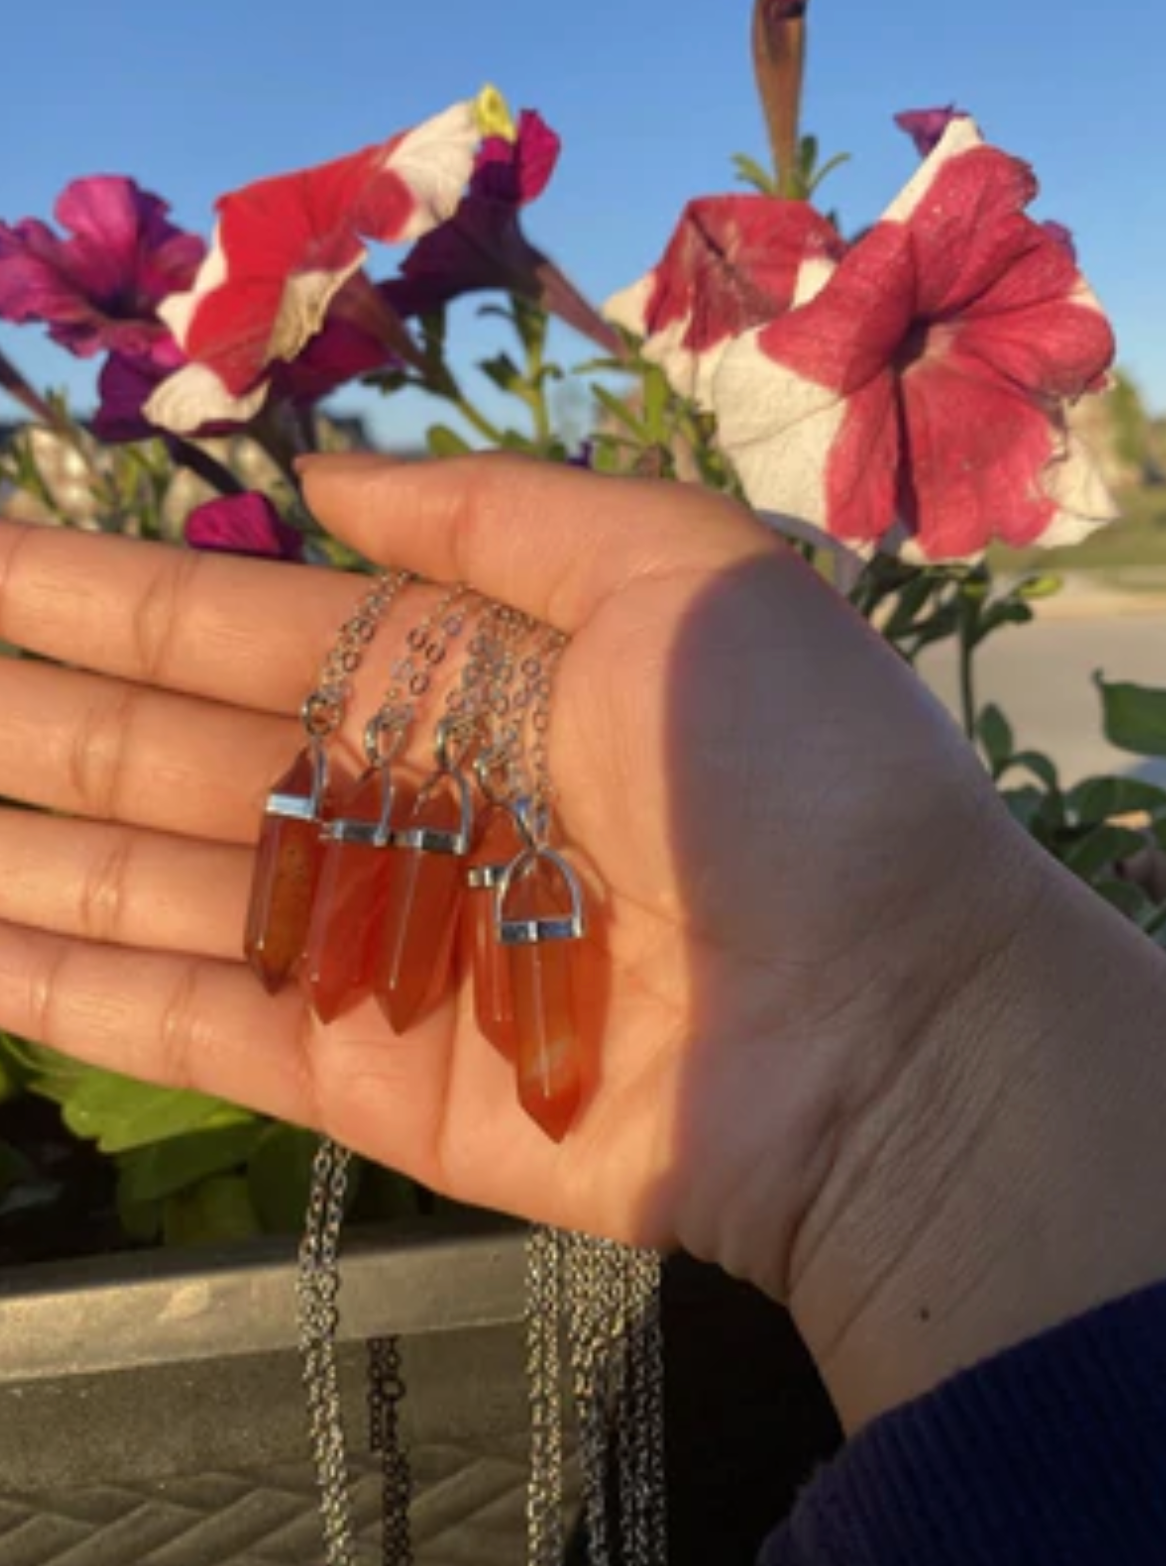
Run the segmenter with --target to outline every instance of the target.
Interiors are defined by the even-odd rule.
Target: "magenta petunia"
[[[644,278],[608,302],[604,314],[644,340],[644,356],[663,367],[674,389],[708,407],[717,366],[730,344],[748,330],[771,321],[788,311],[843,254],[846,246],[834,226],[807,204],[757,194],[702,198],[689,203],[660,263]]]
[[[1065,247],[1024,214],[1037,189],[1028,166],[983,143],[972,121],[952,123],[941,143],[883,218],[849,251],[813,298],[778,319],[739,338],[725,354],[713,388],[720,438],[755,506],[799,520],[860,551],[895,546],[914,559],[945,560],[974,558],[995,538],[1017,546],[1072,542],[1113,517],[1113,507],[1092,460],[1067,425],[1068,405],[1103,386],[1115,350],[1111,328]]]
[[[266,179],[227,195],[218,204],[219,222],[214,245],[190,290],[166,300],[161,312],[190,362],[154,392],[146,411],[154,422],[181,434],[213,420],[250,418],[266,400],[272,368],[294,361],[324,325],[334,299],[364,265],[368,242],[403,243],[420,237],[454,212],[467,184],[480,137],[476,105],[468,101],[389,141],[310,169]]]
[[[184,531],[186,542],[197,549],[295,561],[303,559],[303,540],[301,534],[283,520],[269,498],[257,492],[250,492],[240,495],[217,498],[194,508],[188,516]]]
[[[926,158],[938,147],[951,123],[956,120],[969,118],[966,112],[953,106],[921,110],[903,111],[894,116],[894,123],[911,138],[920,156]]]
[[[43,322],[53,340],[82,358],[110,350],[144,360],[163,355],[170,333],[157,316],[158,306],[166,297],[190,286],[206,251],[202,240],[170,223],[167,204],[126,177],[99,175],[75,180],[64,189],[53,210],[65,238],[31,217],[10,226],[0,223],[0,318],[15,322]]]

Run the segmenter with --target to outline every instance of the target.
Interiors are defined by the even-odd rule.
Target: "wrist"
[[[911,1050],[901,1073],[849,1128],[841,1151],[800,1228],[792,1254],[790,1306],[847,1427],[854,1428],[888,1408],[922,1394],[949,1376],[1037,1332],[1166,1275],[1166,1215],[1155,1195],[1166,1181],[1166,1141],[1160,1129],[1166,1099],[1166,960],[1141,934],[1026,841],[1017,847],[1017,873],[1000,904],[998,927]]]

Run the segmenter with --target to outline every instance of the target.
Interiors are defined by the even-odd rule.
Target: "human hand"
[[[200,1089],[309,1126],[460,1199],[640,1243],[684,1247],[787,1297],[801,1228],[864,1125],[900,1093],[938,1018],[1020,917],[1032,864],[968,749],[909,669],[790,552],[736,506],[680,486],[618,481],[503,458],[411,465],[341,457],[305,466],[306,495],[323,522],[368,556],[510,602],[571,634],[558,676],[550,747],[564,840],[575,848],[599,902],[585,956],[584,1032],[594,1043],[593,1081],[576,1130],[552,1146],[516,1107],[511,1069],[477,1034],[465,993],[397,1039],[371,1003],[322,1028],[293,989],[270,1000],[242,964],[239,943],[263,794],[298,744],[297,710],[359,585],[334,572],[183,552],[119,539],[5,526],[0,534],[0,638],[60,662],[6,662],[0,728],[0,793],[58,813],[0,812],[0,1026],[131,1074]],[[354,751],[401,630],[418,612],[406,596],[367,657],[344,739]]]

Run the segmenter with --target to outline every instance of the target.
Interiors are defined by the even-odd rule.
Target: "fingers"
[[[93,941],[230,960],[240,956],[253,855],[246,849],[6,809],[0,811],[0,920]]]
[[[269,999],[242,965],[93,945],[10,925],[0,925],[0,1027],[81,1059],[141,1079],[207,1093],[301,1124],[322,1123],[317,1089],[318,1068],[303,1024],[304,1008],[295,994]]]
[[[367,585],[364,579],[336,571],[210,554],[61,528],[35,527],[0,522],[0,640],[55,659],[125,678],[272,712],[293,712],[316,681],[319,667],[338,627]]]
[[[3,700],[0,704],[0,796],[81,815],[137,824],[183,835],[242,844],[254,842],[264,795],[276,775],[287,767],[299,741],[297,725],[290,719],[277,719],[29,661],[5,660],[2,666]]]
[[[602,477],[557,465],[506,456],[390,464],[365,454],[301,459],[299,466],[309,504],[327,528],[373,559],[444,581],[463,581],[485,595],[510,604],[571,633],[579,628],[611,594],[641,578],[719,569],[778,547],[772,536],[737,506],[689,486]]]

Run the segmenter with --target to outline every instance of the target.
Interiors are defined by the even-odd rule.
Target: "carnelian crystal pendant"
[[[468,967],[472,977],[475,1018],[480,1032],[511,1062],[516,1056],[513,1004],[510,987],[508,954],[498,939],[494,908],[495,898],[494,885],[507,865],[521,852],[523,844],[511,811],[496,805],[487,814],[485,825],[470,858],[468,887],[463,901],[461,929],[461,954],[463,968]]]
[[[373,842],[332,835],[339,823],[367,828],[370,836],[381,823],[388,781],[381,768],[365,773],[337,803],[332,830],[325,834],[321,848],[321,861],[299,980],[317,1018],[329,1024],[359,1000],[369,987],[372,948],[387,894],[392,855],[387,846],[377,846]]]
[[[315,794],[317,761],[311,749],[302,752],[287,772],[274,784],[261,829],[247,921],[244,949],[249,964],[270,994],[281,990],[300,958],[306,941],[320,859],[320,821],[313,809]]]
[[[464,872],[464,855],[395,845],[390,851],[387,895],[374,957],[373,981],[378,1002],[395,1032],[404,1033],[429,1005],[440,1002],[448,982]],[[444,790],[421,802],[407,817],[403,829],[458,833],[462,828],[461,803]]]
[[[576,1017],[576,969],[578,942],[573,939],[550,939],[507,946],[510,990],[513,1004],[518,1098],[523,1108],[553,1141],[562,1142],[576,1117],[582,1096],[582,1051]],[[507,920],[563,919],[562,893],[537,866],[517,882],[506,902]]]

